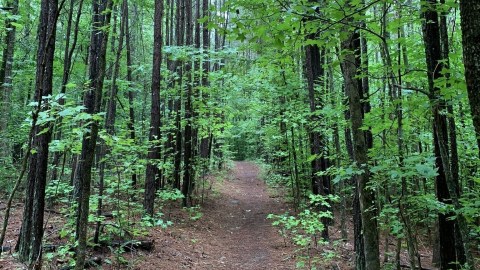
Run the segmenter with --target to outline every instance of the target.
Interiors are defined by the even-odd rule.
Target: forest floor
[[[264,182],[259,179],[259,168],[253,164],[248,162],[236,162],[235,166],[226,179],[213,182],[214,191],[204,203],[201,209],[203,216],[197,221],[174,225],[167,235],[162,231],[152,231],[149,237],[154,239],[156,244],[155,251],[146,255],[135,267],[139,269],[236,269],[240,270],[269,269],[294,269],[294,260],[291,246],[285,247],[283,239],[271,225],[271,221],[266,219],[269,213],[284,213],[288,207],[280,198],[271,198]]]
[[[271,225],[272,220],[267,219],[268,214],[282,214],[286,212],[294,212],[286,202],[281,189],[269,187],[259,177],[260,169],[252,162],[235,162],[234,167],[225,174],[215,177],[207,177],[203,188],[204,200],[201,207],[189,212],[179,207],[179,203],[163,206],[164,218],[173,222],[173,226],[167,228],[153,227],[141,238],[145,240],[153,240],[155,246],[152,251],[136,250],[124,253],[110,252],[109,248],[89,254],[102,258],[103,265],[97,269],[140,269],[144,270],[157,269],[226,269],[230,270],[293,269],[299,260],[307,261],[304,265],[308,266],[308,258],[313,258],[318,269],[353,269],[354,259],[352,222],[350,218],[347,229],[349,234],[348,242],[341,240],[339,225],[335,224],[329,228],[330,243],[311,248],[308,255],[305,250],[301,251],[280,235],[278,229]],[[22,203],[15,203],[6,239],[6,245],[13,246],[17,239],[21,221]],[[59,215],[53,215],[46,229],[46,238],[50,241],[58,241],[58,231],[64,223],[64,218]],[[23,265],[16,262],[13,256],[7,252],[0,259],[0,269],[26,269]],[[431,251],[422,244],[422,266],[426,269],[437,269],[431,266]],[[382,239],[380,249],[383,255],[388,245],[390,252],[395,251],[394,240],[387,243]],[[61,269],[62,261],[54,260],[44,264],[46,269]],[[408,265],[406,250],[402,250],[401,259],[403,265]],[[325,252],[335,255],[330,258],[322,257]]]

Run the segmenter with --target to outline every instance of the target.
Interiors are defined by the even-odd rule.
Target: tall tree
[[[185,112],[185,120],[186,122],[184,136],[184,173],[182,191],[183,196],[184,194],[183,205],[188,207],[191,203],[191,194],[193,187],[194,175],[193,156],[193,96],[192,65],[191,60],[187,60],[185,64],[185,72],[188,77],[186,81]],[[192,0],[185,0],[185,45],[189,46],[193,45],[193,27],[192,4]]]
[[[117,79],[119,75],[122,54],[124,45],[123,43],[126,30],[126,7],[127,3],[123,0],[121,10],[120,32],[118,38],[118,44],[116,50],[115,60],[114,60],[112,77],[109,96],[107,103],[105,122],[105,130],[108,135],[113,136],[115,133],[115,127],[117,104],[117,96],[118,90]],[[98,190],[97,213],[98,220],[96,224],[94,236],[94,243],[98,244],[101,224],[100,217],[102,215],[103,207],[103,200],[105,184],[105,170],[107,165],[105,158],[110,152],[109,146],[102,140],[100,147],[99,156],[98,158],[100,161]]]
[[[52,127],[48,121],[46,124],[36,126],[35,128],[32,146],[33,151],[30,157],[23,217],[20,235],[18,245],[20,259],[28,264],[30,269],[41,269],[42,257],[42,242],[44,230],[44,216],[45,198],[48,158],[49,151],[48,146],[51,139],[52,131]],[[38,42],[35,90],[35,94],[34,98],[41,111],[47,111],[50,106],[49,101],[44,98],[52,94],[53,67],[55,48],[56,28],[58,12],[58,1],[54,0],[43,0],[41,3],[39,31],[37,35]]]
[[[132,44],[129,25],[129,15],[128,0],[124,0],[123,4],[125,8],[124,10],[125,26],[125,38],[127,73],[127,80],[130,85],[133,83],[133,71],[132,48]],[[135,125],[134,95],[134,91],[133,86],[129,85],[128,90],[129,117],[129,120],[127,124],[127,127],[130,132],[130,138],[134,141],[136,140]],[[137,188],[137,173],[138,172],[134,171],[131,176],[131,183],[133,188]]]
[[[183,140],[182,135],[181,114],[182,94],[178,93],[176,98],[174,102],[175,120],[175,140],[174,147],[175,151],[174,156],[174,171],[173,173],[174,183],[173,187],[179,189],[181,188],[181,173],[182,151],[182,144]],[[183,46],[185,39],[184,40],[185,32],[185,0],[176,0],[176,25],[175,29],[176,43],[177,46]],[[182,91],[183,83],[183,68],[180,60],[175,61],[176,72],[178,75],[176,82],[180,93]]]
[[[370,181],[370,175],[368,165],[368,142],[362,129],[363,123],[363,111],[361,81],[357,80],[358,72],[356,62],[361,52],[361,48],[358,35],[357,30],[351,30],[350,34],[341,42],[341,48],[345,53],[341,64],[349,105],[350,113],[354,160],[361,171],[356,177],[360,206],[360,210],[364,243],[365,263],[365,269],[380,270],[378,228],[376,217],[375,195],[372,190],[366,187]]]
[[[459,187],[452,173],[451,164],[451,157],[449,145],[447,116],[442,112],[447,110],[447,106],[445,100],[441,94],[440,88],[435,84],[435,80],[443,77],[444,61],[443,62],[438,11],[437,13],[436,8],[437,0],[429,0],[424,3],[423,10],[423,17],[425,21],[423,25],[423,29],[428,77],[429,93],[430,102],[433,118],[433,129],[435,162],[438,169],[438,174],[436,178],[436,191],[437,199],[443,203],[452,205],[457,209],[461,208],[458,197],[459,195]],[[453,213],[440,213],[438,217],[440,244],[440,264],[441,269],[459,269],[467,261],[471,267],[474,264],[470,254],[468,244],[468,230],[464,216],[462,214],[458,214],[456,219],[452,219]],[[455,230],[459,230],[460,237],[455,237]],[[459,251],[458,247],[464,247],[462,255]]]
[[[465,75],[468,95],[471,111],[479,152],[480,155],[480,75],[480,2],[475,0],[460,0],[461,25],[462,31],[463,59],[465,67]]]
[[[0,67],[0,118],[0,132],[6,132],[10,107],[10,98],[13,87],[13,62],[16,32],[15,17],[18,13],[18,0],[10,0],[5,3],[7,7],[11,8],[10,15],[12,17],[5,20],[5,28],[7,32],[4,38],[4,46]],[[3,157],[8,157],[9,144],[6,140],[7,136],[2,136],[0,143],[1,153]]]
[[[309,102],[311,117],[311,127],[309,132],[310,146],[310,153],[314,157],[311,162],[311,179],[312,190],[314,194],[326,195],[330,194],[330,185],[328,177],[324,175],[319,174],[326,171],[326,160],[323,151],[324,145],[322,135],[319,130],[322,120],[318,115],[318,107],[322,106],[321,102],[316,94],[316,88],[324,86],[325,71],[323,65],[325,52],[325,48],[320,48],[315,44],[305,46],[305,72],[307,83]],[[328,236],[328,221],[324,219],[323,224],[325,228],[322,233],[322,237],[327,240]],[[313,34],[309,34],[307,38],[311,40],[317,39],[319,35]]]
[[[209,82],[208,77],[210,69],[210,64],[208,58],[210,46],[210,38],[209,23],[210,19],[209,8],[209,0],[202,0],[202,13],[204,21],[202,25],[202,36],[203,54],[202,77],[202,86],[207,87]],[[210,157],[211,139],[211,131],[208,130],[207,134],[202,136],[200,143],[200,156],[202,159],[206,159]],[[202,93],[202,98],[206,104],[208,97],[208,93]],[[206,162],[205,160],[201,162]]]
[[[155,0],[154,31],[153,67],[152,69],[151,102],[151,115],[149,139],[150,147],[147,157],[149,161],[146,170],[144,208],[148,215],[153,216],[154,210],[154,202],[156,189],[155,186],[156,182],[160,180],[160,171],[157,162],[159,162],[161,157],[160,140],[160,127],[161,123],[160,106],[160,90],[162,77],[161,76],[162,53],[163,35],[162,37],[163,11],[163,0]]]
[[[92,116],[100,112],[106,64],[106,53],[109,35],[108,28],[110,22],[112,6],[112,0],[92,0],[92,26],[90,40],[88,76],[89,80],[88,89],[84,92],[83,103],[86,112]],[[80,270],[84,268],[87,244],[87,236],[89,208],[89,204],[93,165],[99,126],[98,120],[93,119],[88,123],[87,130],[83,136],[81,153],[78,159],[74,184],[74,195],[77,203],[76,226],[76,233],[75,237],[78,242],[75,252],[76,254],[76,262],[75,269]]]

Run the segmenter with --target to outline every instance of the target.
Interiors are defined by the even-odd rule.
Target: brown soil
[[[153,231],[150,236],[156,243],[156,250],[142,258],[142,262],[136,263],[136,269],[249,269],[294,269],[294,263],[291,247],[285,247],[283,239],[278,235],[277,231],[266,218],[269,213],[281,213],[286,211],[286,205],[278,199],[270,197],[266,186],[258,177],[259,170],[254,164],[246,162],[237,162],[229,177],[221,183],[214,184],[214,189],[219,193],[213,195],[202,207],[203,216],[200,220],[193,222],[187,222],[173,227],[167,237],[165,233],[160,231]]]

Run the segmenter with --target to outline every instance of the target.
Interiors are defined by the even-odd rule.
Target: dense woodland
[[[330,243],[329,227],[338,226],[344,239],[353,233],[355,269],[400,269],[400,251],[407,249],[409,269],[422,269],[419,242],[426,243],[434,253],[433,263],[440,269],[474,269],[479,263],[480,225],[480,2],[476,0],[170,0],[1,0],[0,5],[0,103],[0,188],[2,204],[0,246],[4,245],[12,205],[21,201],[23,209],[22,225],[15,248],[17,258],[31,269],[41,269],[46,257],[44,235],[46,209],[60,208],[65,219],[62,238],[68,248],[64,254],[77,269],[84,269],[91,247],[104,241],[102,226],[107,211],[114,214],[117,228],[129,227],[132,219],[142,220],[139,226],[170,226],[163,218],[161,205],[167,200],[181,200],[182,207],[193,208],[202,205],[206,176],[227,168],[230,160],[256,160],[264,169],[265,180],[275,187],[284,189],[284,197],[297,211],[283,215],[268,215],[272,222],[301,247]],[[346,231],[351,219],[354,231]]]

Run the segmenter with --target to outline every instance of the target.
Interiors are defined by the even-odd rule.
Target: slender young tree
[[[175,97],[169,91],[165,91],[164,100],[165,98],[164,105],[165,104],[163,112],[163,130],[165,135],[165,139],[163,143],[163,151],[162,160],[163,164],[168,164],[172,159],[174,152],[173,146],[174,136],[173,119],[175,118],[174,105],[174,101]],[[169,47],[174,44],[173,40],[174,30],[175,30],[174,23],[175,16],[174,15],[174,0],[167,0],[165,9],[165,46]],[[175,69],[176,71],[175,62],[169,56],[165,56],[165,63],[169,73],[167,89],[174,89],[175,85]],[[166,171],[162,174],[162,178],[159,184],[161,188],[167,184],[171,187],[173,183],[171,175]]]
[[[117,79],[119,75],[124,39],[126,29],[126,3],[124,0],[122,3],[121,11],[120,32],[118,38],[118,44],[116,50],[115,61],[113,67],[112,79],[109,96],[107,103],[105,122],[105,130],[108,135],[113,136],[115,133],[115,128],[117,105],[117,96],[118,90]],[[100,147],[100,151],[98,159],[100,160],[98,191],[97,212],[97,216],[99,219],[96,224],[94,236],[94,243],[98,244],[101,224],[100,217],[102,215],[103,207],[103,200],[105,184],[105,172],[107,165],[105,161],[105,156],[109,154],[110,150],[106,143],[102,141]]]
[[[63,69],[62,84],[60,94],[66,94],[67,86],[68,82],[69,82],[72,65],[73,56],[77,45],[79,29],[80,20],[82,13],[83,4],[83,0],[78,1],[78,8],[76,16],[75,24],[73,24],[74,6],[76,0],[70,0],[67,22],[67,26],[65,40],[64,58],[63,65]],[[58,180],[58,169],[60,162],[62,154],[59,152],[55,152],[53,160],[53,167],[51,179]],[[60,128],[54,136],[59,141],[62,137],[62,133]],[[63,96],[59,101],[60,106],[65,104],[65,99]],[[56,122],[61,123],[62,117]],[[72,34],[72,29],[73,31],[73,37]]]
[[[209,83],[208,76],[210,69],[210,65],[208,57],[210,46],[210,32],[208,27],[210,14],[209,13],[209,0],[202,0],[202,13],[204,20],[202,27],[202,39],[203,53],[202,76],[202,86],[207,87]],[[207,135],[202,137],[200,141],[200,156],[204,161],[210,157],[211,137],[211,131],[208,130]],[[202,98],[204,101],[208,100],[208,93],[202,93]]]
[[[182,151],[183,138],[181,120],[182,94],[178,93],[176,98],[174,102],[175,120],[175,140],[174,147],[175,151],[174,156],[174,170],[173,175],[174,179],[174,183],[173,187],[177,189],[181,189],[181,173]],[[176,4],[177,8],[176,13],[176,29],[175,33],[177,46],[183,46],[185,41],[184,37],[185,31],[185,0],[176,0]],[[183,87],[183,69],[181,61],[177,60],[175,64],[176,72],[178,75],[176,83],[180,93]]]
[[[148,215],[153,216],[154,212],[154,203],[156,188],[155,189],[156,183],[161,178],[157,162],[159,162],[161,157],[161,150],[159,141],[161,137],[160,130],[161,121],[160,110],[160,90],[162,77],[161,76],[162,52],[163,37],[162,35],[163,13],[163,0],[155,0],[154,31],[153,67],[152,69],[151,102],[151,115],[149,139],[150,147],[147,157],[149,161],[146,170],[144,204],[144,209]]]
[[[0,67],[0,132],[6,132],[9,119],[9,112],[11,103],[10,98],[13,87],[13,67],[15,43],[16,32],[15,19],[7,19],[5,22],[5,29],[8,29],[4,39],[4,46]],[[7,136],[3,136],[0,140],[0,153],[4,157],[8,157],[9,144],[6,140]],[[11,16],[16,16],[18,13],[18,0],[10,0],[6,2],[6,6],[12,9],[10,11]]]
[[[110,23],[112,4],[112,0],[92,0],[92,27],[90,40],[88,76],[89,80],[88,89],[84,92],[83,103],[86,112],[92,116],[100,112],[106,63],[106,53],[108,41],[108,27]],[[78,242],[75,250],[76,256],[76,262],[75,269],[80,270],[84,268],[87,245],[87,236],[89,209],[89,204],[93,165],[99,126],[98,120],[89,121],[87,131],[83,136],[81,153],[78,158],[75,178],[74,183],[74,196],[77,202],[76,227],[76,232],[75,237]]]
[[[125,8],[124,10],[125,22],[125,38],[127,73],[127,80],[129,84],[128,93],[129,115],[129,119],[127,123],[127,127],[129,131],[130,135],[130,139],[131,139],[135,142],[136,138],[135,127],[135,121],[134,98],[134,89],[130,86],[133,82],[133,71],[132,48],[132,44],[129,25],[129,13],[128,0],[124,0],[123,4]],[[137,186],[137,172],[133,172],[131,176],[131,183],[134,190]]]
[[[33,152],[30,157],[23,217],[20,235],[18,245],[20,259],[28,264],[30,269],[42,269],[42,242],[44,230],[44,218],[45,198],[48,158],[49,151],[48,146],[51,139],[52,131],[52,126],[48,123],[43,125],[39,125],[35,128],[32,146]],[[34,98],[40,108],[41,111],[48,111],[50,104],[44,98],[52,94],[53,66],[55,50],[56,28],[58,12],[58,1],[54,0],[44,0],[41,2],[39,31],[37,35],[38,42],[35,90],[35,94]]]
[[[186,81],[185,112],[185,120],[186,122],[184,136],[184,172],[182,190],[182,194],[184,195],[183,202],[183,206],[189,206],[191,203],[191,194],[193,187],[194,175],[193,156],[193,103],[193,98],[192,71],[192,64],[190,60],[187,60],[185,64],[185,72],[188,77]],[[185,0],[185,45],[188,46],[193,45],[193,27],[192,4],[192,0]]]

